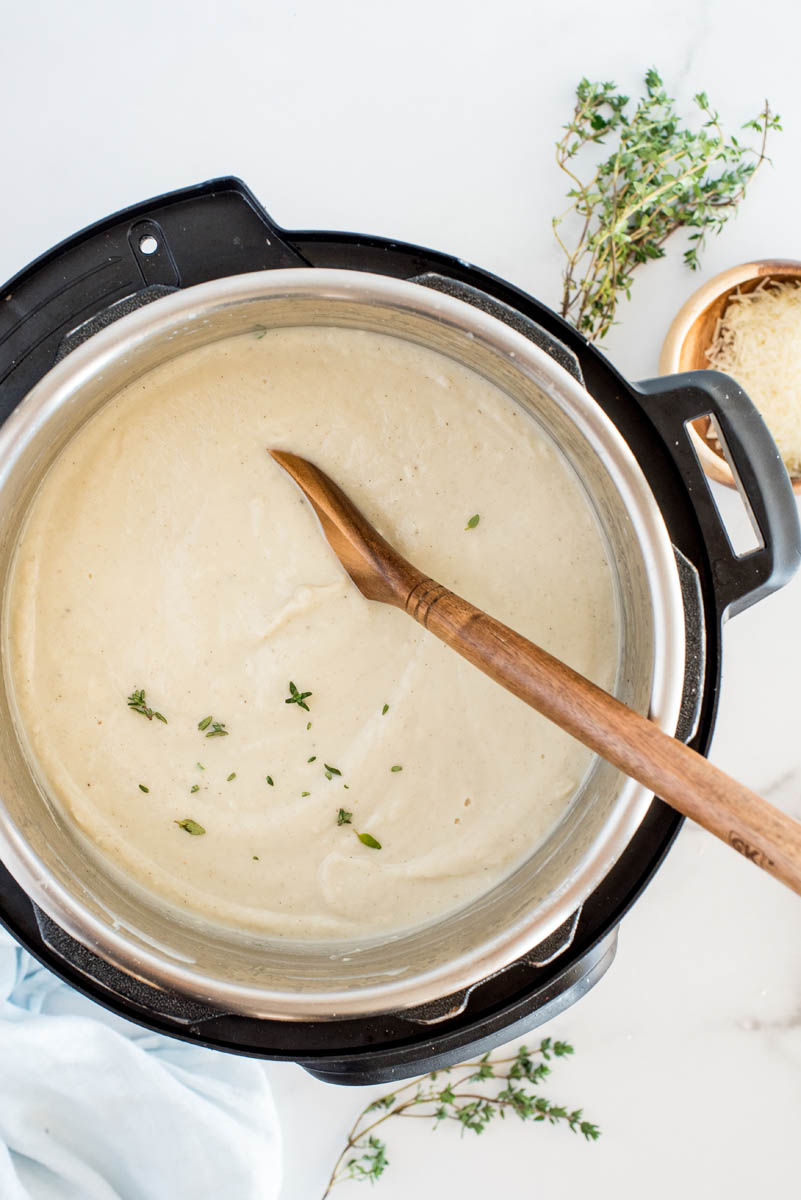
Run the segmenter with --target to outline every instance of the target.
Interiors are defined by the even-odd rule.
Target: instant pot
[[[613,554],[624,633],[616,694],[704,753],[712,736],[720,681],[722,621],[787,583],[801,559],[801,536],[793,493],[775,446],[752,404],[732,380],[713,372],[697,372],[631,385],[573,329],[533,298],[468,263],[418,247],[361,235],[279,230],[241,181],[224,178],[160,197],[104,220],[54,248],[3,287],[0,301],[0,566],[7,567],[25,510],[43,472],[83,419],[128,378],[197,344],[271,324],[329,323],[379,329],[432,346],[479,370],[533,409],[583,479]],[[224,937],[158,913],[145,920],[143,903],[101,874],[36,786],[15,736],[11,701],[2,691],[0,706],[0,919],[33,954],[71,985],[112,1010],[153,1030],[222,1050],[298,1062],[318,1078],[341,1083],[374,1083],[432,1070],[482,1053],[551,1018],[592,987],[613,961],[619,921],[656,871],[682,822],[677,813],[599,760],[564,822],[542,850],[478,903],[427,930],[336,950],[261,944],[254,937]],[[756,550],[735,555],[688,435],[687,423],[707,414],[716,420],[759,538]]]

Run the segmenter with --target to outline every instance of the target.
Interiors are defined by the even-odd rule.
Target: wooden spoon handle
[[[405,598],[405,610],[426,628],[493,679],[610,762],[801,895],[801,825],[679,741],[528,640],[431,579],[421,577]]]

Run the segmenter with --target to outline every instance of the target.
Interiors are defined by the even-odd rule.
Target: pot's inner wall
[[[134,951],[127,959],[104,945],[102,954],[136,974],[136,947],[159,955],[172,969],[190,968],[195,977],[190,990],[214,1001],[216,980],[287,995],[286,1010],[278,1013],[274,1002],[242,1001],[239,1006],[257,1014],[292,1016],[291,996],[300,992],[352,992],[399,983],[475,955],[476,948],[515,932],[533,947],[565,919],[564,904],[590,891],[599,874],[582,882],[587,856],[609,820],[631,822],[642,807],[633,785],[606,763],[597,759],[564,819],[532,857],[511,876],[473,904],[437,924],[379,942],[320,946],[272,941],[199,924],[164,909],[88,850],[80,834],[64,820],[33,781],[15,729],[6,678],[0,691],[0,793],[20,849],[27,843],[44,865],[38,879],[44,889],[40,902],[57,922],[90,947],[98,944],[90,929],[61,911],[58,887],[77,896],[99,922],[125,934]],[[499,386],[536,418],[571,464],[586,491],[606,539],[618,591],[620,646],[617,695],[639,712],[648,713],[654,658],[654,625],[647,570],[631,520],[604,462],[559,400],[548,371],[524,373],[517,362],[444,317],[332,295],[324,299],[277,294],[224,305],[193,320],[181,319],[168,333],[143,338],[123,354],[106,353],[100,366],[88,360],[57,401],[39,407],[3,481],[6,497],[0,520],[0,565],[5,579],[26,508],[45,471],[77,428],[125,384],[165,360],[210,341],[249,331],[254,327],[320,324],[364,328],[418,342],[463,362]],[[141,968],[142,977],[158,982],[151,967]],[[432,998],[423,986],[413,1003]],[[600,867],[609,869],[621,846]],[[474,964],[474,979],[482,975],[480,960]]]

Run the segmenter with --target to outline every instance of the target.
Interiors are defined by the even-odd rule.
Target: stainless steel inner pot
[[[175,293],[126,316],[73,351],[41,380],[0,430],[0,566],[4,589],[21,525],[40,479],[71,436],[109,397],[149,369],[200,345],[261,327],[328,325],[379,331],[432,348],[468,366],[502,388],[542,426],[578,475],[606,538],[616,581],[620,630],[617,696],[672,734],[679,716],[684,670],[684,617],[675,559],[659,508],[630,450],[614,426],[582,386],[537,346],[496,318],[463,302],[406,281],[348,270],[290,269],[228,277]],[[649,792],[599,759],[593,764],[564,819],[535,854],[489,893],[450,916],[401,935],[346,943],[302,943],[244,934],[169,910],[96,857],[38,786],[17,735],[6,669],[0,687],[0,857],[31,899],[63,929],[108,961],[143,981],[209,1002],[219,1010],[284,1020],[315,1020],[411,1008],[458,991],[506,967],[555,932],[597,887],[626,846],[652,801]]]

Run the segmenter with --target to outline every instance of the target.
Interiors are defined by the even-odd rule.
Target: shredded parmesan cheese
[[[706,354],[711,367],[731,375],[743,388],[760,411],[774,438],[789,473],[801,476],[801,282],[774,282],[766,280],[750,293],[744,294],[737,292],[732,295],[716,328],[713,342]]]

